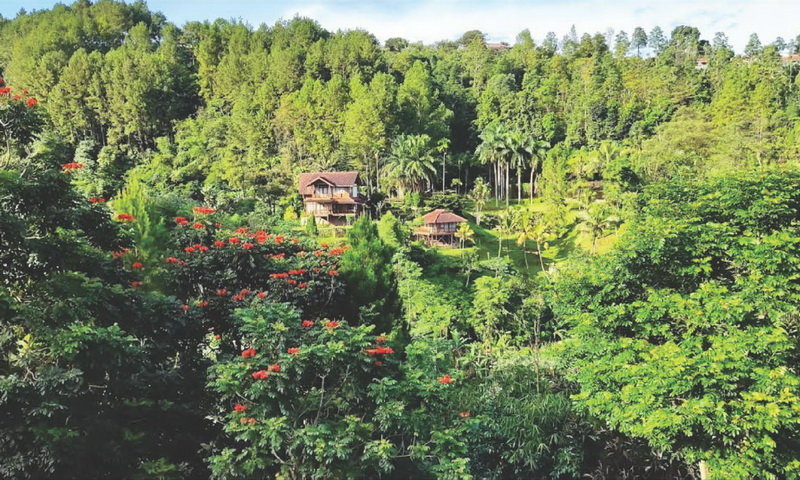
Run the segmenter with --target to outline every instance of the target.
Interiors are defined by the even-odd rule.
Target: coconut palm
[[[400,135],[393,141],[390,153],[384,168],[384,172],[387,183],[397,189],[401,196],[408,190],[418,193],[431,184],[431,180],[436,173],[435,159],[433,155],[433,150],[430,145],[432,139],[427,135]]]
[[[548,142],[541,140],[532,140],[531,146],[530,165],[530,183],[529,187],[530,191],[531,200],[538,190],[538,181],[544,160],[550,147]]]
[[[455,233],[455,237],[459,239],[461,248],[464,248],[466,240],[470,240],[474,237],[475,233],[467,222],[462,222]]]
[[[482,211],[490,194],[490,188],[486,182],[480,176],[475,180],[472,192],[470,194],[470,198],[472,199],[474,207],[474,213],[478,227],[481,223]]]
[[[507,209],[498,215],[498,224],[497,228],[498,234],[498,258],[501,254],[502,248],[502,236],[512,234],[516,228],[517,218],[516,212],[512,209]]]
[[[579,230],[590,235],[591,241],[591,253],[595,254],[597,241],[610,228],[618,224],[620,220],[618,216],[610,211],[606,204],[598,202],[590,205],[589,207],[578,214],[579,224]]]

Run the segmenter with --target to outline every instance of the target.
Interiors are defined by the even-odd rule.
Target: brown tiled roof
[[[785,62],[800,62],[800,54],[793,54],[786,56],[782,57],[782,61]]]
[[[422,217],[424,223],[427,224],[456,223],[466,222],[467,220],[464,218],[451,212],[447,211],[443,209],[437,209],[430,212]]]
[[[358,171],[349,171],[347,172],[317,172],[301,173],[299,176],[299,189],[301,194],[312,193],[306,191],[307,187],[318,179],[322,179],[335,186],[344,187],[354,186],[358,184]]]

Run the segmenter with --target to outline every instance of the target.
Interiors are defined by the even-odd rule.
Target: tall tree
[[[637,57],[641,57],[641,49],[647,46],[648,42],[648,37],[645,31],[642,27],[636,27],[633,32],[631,40],[632,47],[636,49],[636,53]]]

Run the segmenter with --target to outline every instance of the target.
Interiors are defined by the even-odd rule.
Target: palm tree
[[[534,239],[534,234],[538,223],[533,211],[528,208],[520,210],[517,216],[516,229],[517,237],[516,244],[522,248],[526,268],[528,268],[527,250],[525,247],[526,241]],[[543,263],[542,265],[542,270],[544,270]]]
[[[475,233],[467,222],[462,222],[459,226],[456,232],[455,231],[455,236],[459,239],[461,248],[464,248],[465,244],[465,241],[473,239]]]
[[[442,154],[442,191],[444,192],[446,189],[446,167],[447,151],[450,145],[450,140],[446,138],[443,138],[438,141],[435,149],[436,153]]]
[[[501,254],[502,248],[502,237],[514,232],[517,222],[517,216],[515,211],[511,209],[506,209],[498,215],[498,220],[499,222],[497,227],[498,235],[498,258]]]
[[[507,132],[495,124],[491,124],[484,129],[480,136],[482,143],[477,147],[476,153],[483,164],[491,163],[493,167],[495,197],[496,201],[504,196],[503,190],[504,182],[506,187],[505,191],[507,196],[508,175],[507,168],[507,163],[509,159],[509,153],[507,137]]]
[[[590,235],[591,239],[591,253],[595,254],[597,240],[610,228],[619,223],[620,219],[617,215],[609,211],[607,206],[603,203],[594,203],[578,214],[580,230]]]
[[[476,149],[476,154],[482,164],[492,164],[494,171],[494,186],[495,200],[498,200],[498,187],[497,166],[499,154],[499,138],[494,128],[486,128],[480,135],[481,142]]]
[[[533,140],[531,145],[530,166],[531,167],[530,174],[530,183],[529,187],[530,191],[530,198],[532,199],[534,195],[538,190],[538,180],[545,157],[550,146],[548,142],[541,140]]]
[[[384,170],[388,183],[397,188],[401,195],[407,190],[419,193],[426,186],[430,186],[431,180],[436,174],[435,160],[433,154],[433,150],[430,145],[430,136],[424,135],[400,135],[393,142],[390,154],[388,158]]]
[[[522,183],[522,171],[531,156],[533,152],[533,142],[531,138],[519,131],[508,132],[505,138],[507,145],[507,149],[510,155],[510,162],[517,171],[517,194],[518,201],[521,201]]]
[[[475,181],[470,197],[473,201],[474,207],[474,213],[478,227],[480,226],[483,208],[490,194],[490,189],[487,183],[483,179],[482,177],[478,177]]]

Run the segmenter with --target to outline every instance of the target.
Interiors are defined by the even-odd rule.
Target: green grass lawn
[[[482,260],[500,255],[507,256],[515,267],[524,274],[534,275],[541,271],[540,261],[537,252],[538,248],[535,242],[529,240],[523,245],[518,245],[516,235],[502,235],[496,230],[479,227],[473,222],[469,222],[475,233],[472,246],[462,249],[455,247],[443,247],[439,249],[441,254],[447,256],[457,256],[469,251],[476,251]],[[592,240],[588,235],[581,232],[576,223],[577,211],[571,211],[566,221],[573,224],[572,230],[566,235],[548,246],[543,255],[543,262],[546,269],[552,264],[563,260],[578,248],[588,252],[592,251]],[[595,251],[599,254],[607,252],[617,239],[618,234],[613,234],[596,240]],[[506,209],[505,201],[496,202],[490,198],[483,212],[496,214]],[[529,204],[532,209],[543,212],[547,209],[547,205],[541,202],[535,201]],[[509,203],[513,205],[517,203],[513,198]]]

